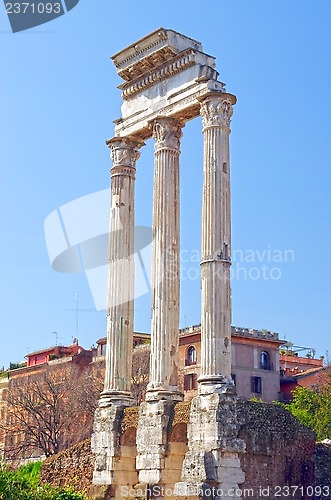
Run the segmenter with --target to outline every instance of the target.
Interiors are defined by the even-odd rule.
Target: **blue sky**
[[[312,1],[298,0],[244,0],[218,1],[210,5],[200,2],[168,0],[165,5],[144,0],[120,2],[82,0],[70,13],[40,27],[16,34],[11,33],[4,6],[0,3],[0,66],[1,228],[0,366],[22,360],[27,351],[54,345],[56,330],[59,342],[69,343],[76,334],[76,293],[79,297],[78,339],[87,348],[105,334],[105,313],[97,312],[85,274],[63,274],[51,269],[45,241],[44,220],[52,211],[76,199],[108,188],[110,161],[105,141],[114,135],[113,120],[120,116],[120,80],[109,57],[159,27],[171,28],[201,41],[205,51],[216,57],[220,78],[238,98],[232,121],[231,154],[233,248],[236,252],[233,267],[233,324],[245,327],[270,329],[296,344],[316,348],[319,356],[331,348],[328,330],[330,315],[330,171],[331,5],[329,0]],[[200,322],[200,288],[195,257],[200,248],[202,175],[202,139],[200,118],[186,124],[182,144],[181,167],[181,247],[184,252],[181,292],[181,327]],[[137,165],[136,200],[136,224],[150,227],[152,210],[153,145],[149,140]],[[150,297],[147,293],[136,301],[135,328],[139,331],[150,331]]]

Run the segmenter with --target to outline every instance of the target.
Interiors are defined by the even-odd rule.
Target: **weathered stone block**
[[[157,454],[152,454],[146,453],[148,454],[138,455],[136,458],[136,468],[139,470],[144,468],[147,469],[163,469],[164,467],[164,459],[161,455]]]
[[[152,485],[160,483],[161,479],[161,470],[157,469],[143,469],[145,470],[140,470],[139,475],[139,481],[142,483],[150,484]]]
[[[214,452],[215,458],[215,462],[218,467],[233,467],[235,468],[240,467],[240,459],[237,457],[233,457],[233,455],[228,453],[226,454],[231,456],[221,456],[225,454],[222,454],[220,457],[218,452]]]
[[[206,452],[203,449],[195,451],[188,451],[184,459],[182,477],[183,481],[194,482],[215,481],[217,477],[216,472],[216,467],[215,460],[213,456],[210,452]]]
[[[122,458],[126,457],[135,459],[136,457],[137,451],[135,446],[123,446],[122,444],[121,449],[121,456]]]
[[[245,479],[245,475],[242,470],[238,467],[218,467],[217,470],[217,478],[219,483],[224,484],[222,483],[231,484],[239,484],[243,483]]]

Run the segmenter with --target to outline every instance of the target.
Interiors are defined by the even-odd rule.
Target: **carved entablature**
[[[124,176],[127,170],[127,175],[130,175],[132,169],[135,169],[136,162],[140,156],[139,148],[145,144],[142,141],[129,139],[130,138],[116,138],[116,137],[105,142],[111,150],[111,155],[113,166],[112,171],[112,175],[117,173],[119,173],[119,168]]]
[[[233,105],[235,102],[235,97],[229,94],[222,94],[224,95],[211,96],[204,100],[201,105],[200,113],[202,117],[203,124],[203,128],[216,127],[224,128],[229,131],[230,127],[231,118],[233,113]]]
[[[177,119],[183,124],[192,119],[199,116],[202,101],[212,94],[219,94],[227,99],[224,83],[218,80],[215,58],[203,52],[203,48],[200,42],[172,30],[160,28],[112,57],[118,73],[124,81],[119,87],[122,91],[123,102],[121,108],[121,117],[115,121],[115,133],[117,137],[140,136],[144,141],[152,136],[152,130],[149,124],[161,117],[167,117]],[[230,118],[231,103],[234,104],[229,96],[229,108],[222,111],[224,116],[223,127],[229,126]]]
[[[169,118],[161,118],[154,121],[152,125],[153,127],[153,136],[155,140],[155,151],[158,151],[162,149],[170,149],[174,150],[179,153],[180,145],[180,140],[182,136],[181,124],[176,120]]]

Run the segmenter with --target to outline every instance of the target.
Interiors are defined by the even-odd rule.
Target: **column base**
[[[186,454],[183,463],[181,481],[175,485],[176,496],[197,496],[201,498],[238,498],[235,493],[239,491],[239,485],[244,482],[245,476],[240,465],[239,454],[245,452],[245,442],[238,437],[240,426],[237,416],[236,407],[237,397],[227,391],[227,386],[221,385],[222,392],[217,392],[201,394],[192,399],[191,403],[190,416],[188,427],[188,444],[189,450]]]
[[[134,399],[130,393],[125,391],[110,391],[105,390],[100,394],[100,398],[98,403],[99,407],[107,407],[111,405],[123,406],[124,407],[133,406],[136,404]]]
[[[105,391],[100,395],[99,405],[95,412],[93,432],[91,440],[91,447],[92,451],[95,455],[95,466],[93,474],[93,485],[110,485],[114,483],[114,476],[116,463],[120,452],[120,446],[119,441],[121,424],[124,408],[130,406],[134,406],[135,402],[129,393],[119,392],[109,392]]]
[[[181,392],[177,391],[172,391],[160,389],[157,389],[153,390],[147,390],[145,398],[145,401],[151,401],[149,402],[156,401],[170,401],[174,403],[178,402],[183,401],[183,395]]]
[[[156,399],[143,402],[140,407],[136,441],[137,445],[137,449],[136,468],[139,472],[139,482],[143,484],[153,485],[162,484],[163,480],[163,472],[165,468],[165,459],[168,446],[168,438],[169,430],[173,418],[175,401],[168,398],[166,399]]]
[[[198,393],[202,395],[215,394],[234,396],[238,393],[236,392],[236,388],[232,380],[228,380],[227,378],[223,377],[216,379],[199,377],[198,379],[199,385],[198,389]]]

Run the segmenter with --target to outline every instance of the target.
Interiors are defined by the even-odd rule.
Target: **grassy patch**
[[[86,497],[81,493],[75,492],[73,488],[54,488],[50,485],[40,483],[40,471],[41,463],[39,462],[35,462],[21,467],[16,471],[9,470],[4,466],[0,466],[0,499],[3,500],[86,500]]]

